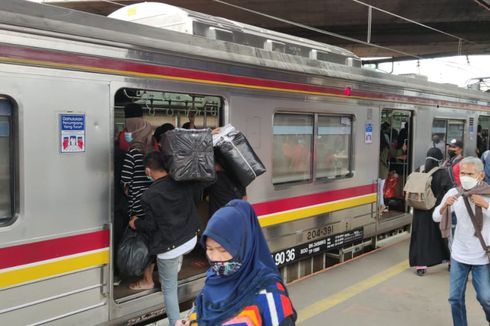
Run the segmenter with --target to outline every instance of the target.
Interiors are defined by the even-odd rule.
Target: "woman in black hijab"
[[[441,236],[438,223],[432,221],[432,215],[434,208],[427,210],[422,210],[414,209],[413,216],[411,239],[409,253],[409,258],[410,266],[415,266],[417,275],[422,276],[425,274],[427,267],[437,265],[448,259],[450,255],[447,244]],[[432,175],[431,189],[437,200],[434,207],[438,206],[446,192],[452,187],[451,181],[446,170],[441,168]],[[424,168],[425,174],[434,168],[438,168],[443,159],[443,153],[437,148],[430,148],[427,153]]]

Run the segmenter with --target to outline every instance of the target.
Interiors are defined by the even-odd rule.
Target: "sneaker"
[[[424,276],[426,271],[426,269],[417,269],[416,272],[417,275],[420,276]]]

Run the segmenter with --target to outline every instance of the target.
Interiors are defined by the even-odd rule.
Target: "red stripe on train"
[[[53,51],[39,50],[16,46],[1,45],[0,50],[0,56],[11,58],[43,61],[51,63],[65,64],[97,68],[117,70],[122,74],[127,73],[142,73],[181,78],[186,78],[204,82],[206,81],[239,84],[250,86],[262,87],[296,91],[301,92],[311,92],[322,93],[326,95],[344,96],[344,89],[340,88],[320,86],[308,84],[303,84],[264,79],[187,69],[131,62],[123,59],[115,59],[70,53],[63,53],[59,51]],[[416,104],[445,106],[470,109],[470,108],[483,109],[489,109],[482,105],[443,100],[436,100],[420,97],[357,90],[353,90],[350,96],[394,102],[406,102]]]
[[[61,257],[81,253],[88,251],[105,248],[109,246],[109,230],[103,230],[95,232],[60,238],[36,242],[20,245],[4,248],[0,248],[0,269],[2,269]]]
[[[258,203],[253,205],[255,211],[258,216],[276,213],[278,212],[300,208],[349,198],[359,196],[371,194],[376,192],[376,184],[370,184],[357,187],[335,190],[326,192],[283,199],[268,202]]]

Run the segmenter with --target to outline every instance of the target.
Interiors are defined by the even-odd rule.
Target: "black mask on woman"
[[[448,150],[448,156],[451,158],[455,157],[457,155],[455,151],[451,150]]]

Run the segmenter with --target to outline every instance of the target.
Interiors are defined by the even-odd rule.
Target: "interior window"
[[[311,167],[311,160],[313,133],[313,115],[293,114],[281,114],[274,115],[273,130],[273,144],[272,167],[272,179],[274,185],[295,182],[311,181],[312,172]]]
[[[316,178],[333,178],[345,176],[351,174],[350,165],[350,140],[352,129],[351,117],[347,116],[319,116],[317,128],[316,161]]]
[[[12,132],[13,131],[12,106],[11,102],[6,98],[0,95],[0,223],[7,223],[14,215],[14,184],[13,161],[13,156],[14,148]]]

